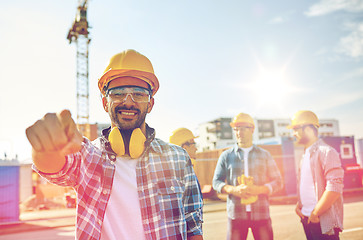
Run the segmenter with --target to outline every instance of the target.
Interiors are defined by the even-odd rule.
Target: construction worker
[[[319,122],[317,117],[312,111],[299,111],[292,116],[291,124],[287,128],[292,129],[297,143],[304,146],[304,154],[302,157],[298,174],[298,202],[295,210],[297,215],[300,217],[305,233],[307,239],[339,239],[339,233],[343,228],[343,200],[342,196],[344,171],[341,166],[339,155],[336,150],[328,145],[318,138],[318,134]]]
[[[151,112],[154,104],[154,96],[160,85],[148,58],[134,50],[127,50],[112,57],[108,66],[98,82],[98,86],[103,96],[102,101],[104,109],[109,115],[112,126],[103,130],[101,137],[91,142],[78,131],[69,111],[64,110],[59,113],[48,113],[25,131],[33,149],[34,169],[42,176],[54,184],[74,187],[78,197],[77,208],[76,239],[83,239],[182,239],[197,240],[202,239],[202,198],[200,189],[188,155],[182,148],[166,143],[155,137],[155,131],[145,123],[146,115]]]
[[[234,117],[230,125],[234,130],[237,140],[237,144],[233,147],[224,151],[220,156],[218,160],[213,179],[213,187],[217,192],[228,194],[227,203],[228,226],[227,235],[227,240],[242,239],[247,239],[248,231],[250,227],[255,239],[273,239],[273,233],[269,210],[269,196],[282,188],[282,178],[275,162],[270,153],[263,149],[253,144],[253,134],[255,126],[254,122],[251,116],[245,113],[240,113]]]
[[[169,142],[176,145],[180,146],[186,150],[190,157],[193,165],[194,166],[196,155],[197,150],[195,141],[193,140],[196,138],[190,130],[186,128],[179,128],[175,130],[174,130],[169,138]]]
[[[198,136],[194,136],[192,132],[189,129],[185,128],[179,128],[175,130],[174,130],[169,138],[169,142],[176,145],[180,146],[186,150],[191,159],[193,167],[195,165],[196,154],[197,150],[195,140],[193,139],[198,138]],[[217,195],[217,194],[213,189],[211,185],[207,184],[205,184],[202,189],[202,194],[204,199],[220,200]]]

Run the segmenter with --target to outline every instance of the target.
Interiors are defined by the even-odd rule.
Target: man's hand
[[[248,198],[254,195],[248,192],[247,191],[247,185],[243,184],[241,184],[237,186],[226,185],[225,187],[227,188],[224,190],[227,190],[226,193],[231,194],[237,197],[242,198]]]
[[[68,110],[64,110],[58,113],[49,113],[26,129],[26,135],[33,149],[33,159],[34,163],[40,171],[47,173],[52,173],[60,171],[65,163],[65,156],[69,154],[74,153],[80,150],[82,141],[82,137],[75,124],[71,116],[71,114]]]
[[[319,219],[319,215],[320,216],[326,212],[334,203],[340,196],[341,194],[338,192],[336,192],[325,190],[322,196],[319,200],[312,212],[308,220],[308,224],[310,222],[316,223],[320,221]]]
[[[246,190],[247,186],[245,184],[241,184],[239,185],[234,187],[234,190],[232,194],[238,197],[245,197],[247,193]]]
[[[304,216],[301,211],[301,206],[300,208],[299,204],[296,204],[296,206],[295,211],[298,216],[302,219],[304,218]]]
[[[191,236],[186,239],[188,240],[203,240],[203,236],[201,235],[193,235],[195,236]]]
[[[259,195],[261,192],[261,187],[256,185],[249,185],[247,186],[246,187],[246,191],[245,189],[246,193],[247,193],[251,195]]]
[[[318,216],[314,213],[314,210],[310,215],[308,219],[308,223],[313,222],[311,223],[316,223],[320,222],[320,220]]]

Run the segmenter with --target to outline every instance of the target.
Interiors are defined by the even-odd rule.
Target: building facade
[[[210,150],[218,149],[233,145],[235,142],[235,137],[229,124],[231,122],[231,118],[219,118],[212,121],[204,123],[199,125],[198,131],[199,135],[197,147],[199,152]]]
[[[228,147],[229,147],[236,143],[236,139],[232,129],[229,124],[233,118],[223,117],[199,125],[198,130],[199,134],[198,143],[198,151],[200,152]],[[275,143],[277,139],[281,139],[281,137],[292,137],[292,130],[285,128],[291,123],[291,119],[262,119],[254,118],[255,128],[253,139],[255,143]],[[340,136],[339,124],[338,120],[332,119],[319,119],[320,125],[319,132],[320,136]]]

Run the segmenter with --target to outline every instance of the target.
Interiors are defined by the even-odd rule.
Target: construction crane
[[[77,52],[76,56],[77,60],[77,125],[80,131],[84,136],[88,137],[90,136],[89,113],[89,83],[88,78],[89,74],[88,67],[89,46],[90,40],[88,31],[89,27],[87,19],[87,6],[88,8],[87,0],[79,0],[77,10],[76,16],[72,26],[69,31],[67,37],[70,44],[74,42],[76,43]]]

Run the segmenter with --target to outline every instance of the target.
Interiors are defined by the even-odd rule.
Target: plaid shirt
[[[323,140],[319,139],[310,147],[310,164],[317,200],[318,202],[325,191],[331,191],[340,193],[340,197],[336,200],[330,208],[319,217],[321,229],[323,234],[334,234],[334,228],[339,228],[342,232],[343,228],[343,185],[344,171],[341,165],[339,154],[335,149],[325,143]],[[301,165],[298,173],[298,182],[297,186],[298,200],[298,204],[301,209],[302,205],[300,195]]]
[[[148,137],[146,150],[137,162],[136,171],[138,190],[143,226],[147,240],[185,239],[193,235],[202,235],[202,207],[203,203],[200,188],[189,157],[185,150],[175,145],[168,144],[154,137],[154,130],[147,126],[147,133]],[[55,174],[39,173],[52,183],[63,186],[72,186],[76,190],[78,199],[77,206],[76,239],[100,239],[102,225],[107,205],[111,192],[115,170],[114,162],[116,155],[110,148],[107,138],[103,136],[92,143],[85,137],[80,152],[66,156],[67,162],[61,171]],[[122,208],[119,213],[122,214]]]
[[[282,178],[279,170],[275,162],[269,152],[257,146],[253,145],[253,147],[249,153],[248,158],[248,168],[249,176],[253,177],[255,185],[265,185],[272,191],[271,193],[278,191],[282,188]],[[220,193],[222,189],[226,184],[236,186],[238,185],[237,178],[244,173],[243,153],[242,149],[239,149],[237,144],[232,148],[228,149],[221,154],[216,167],[213,180],[213,188]],[[270,218],[268,195],[260,194],[256,202],[251,204],[251,220],[261,220]],[[240,198],[234,196],[229,193],[227,200],[227,213],[229,218],[234,219],[247,219],[246,207],[240,203]]]

